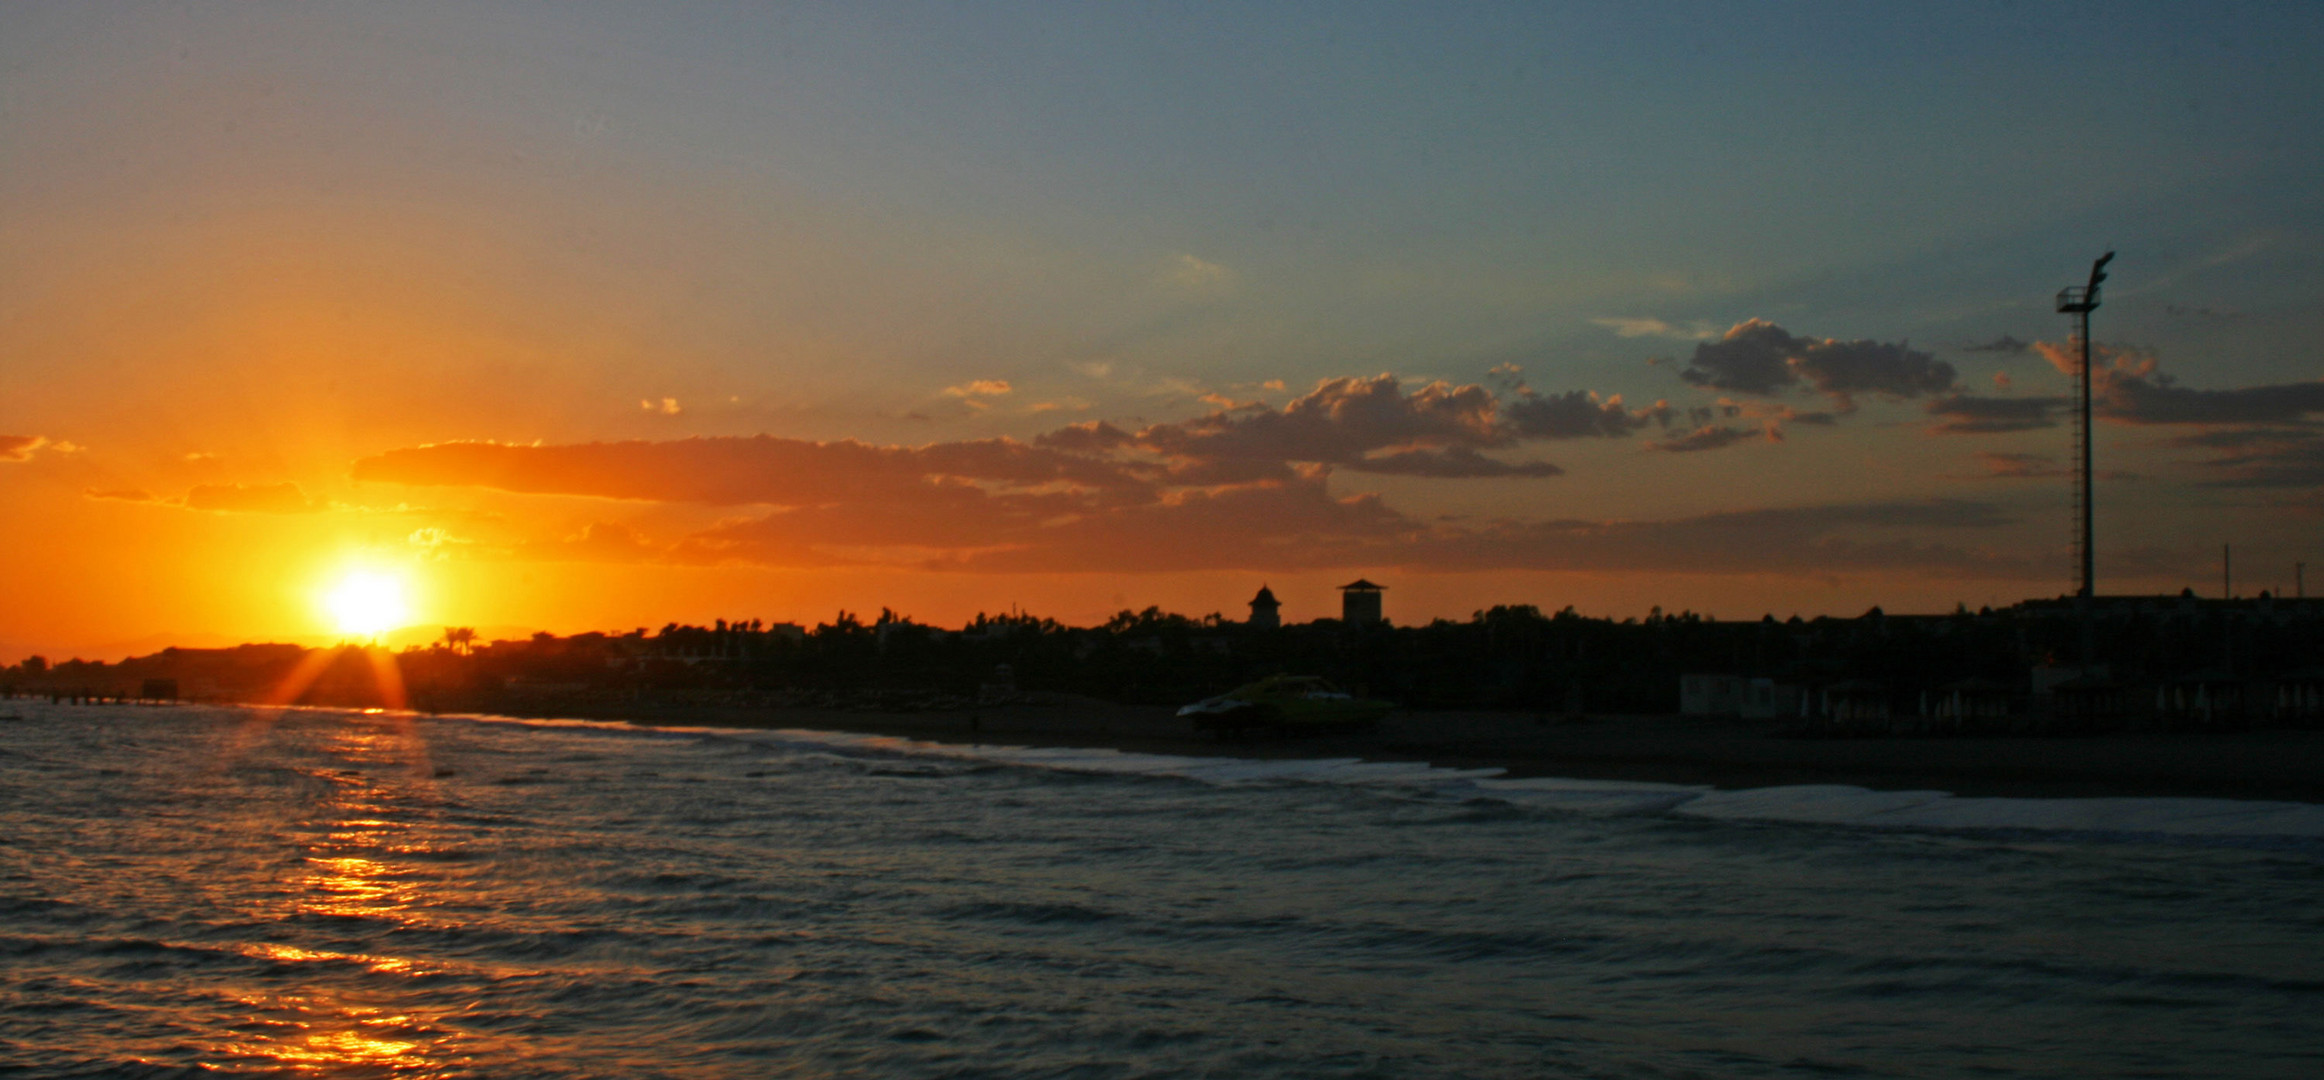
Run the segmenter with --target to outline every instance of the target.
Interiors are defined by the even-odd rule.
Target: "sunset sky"
[[[1402,624],[1513,602],[1626,617],[1656,606],[1741,618],[2002,604],[2073,588],[2066,323],[2051,298],[2117,249],[2097,327],[2100,590],[2218,593],[2221,544],[2234,544],[2238,590],[2290,589],[2300,560],[2324,583],[2324,62],[2324,7],[2181,5],[1411,5],[129,4],[12,3],[0,8],[0,661],[254,640],[331,640],[331,590],[357,572],[401,583],[413,625],[566,632],[736,618],[825,622],[841,607],[950,625],[1013,605],[1078,624],[1142,606],[1235,616],[1263,581],[1298,621],[1336,613],[1335,584],[1371,577]]]

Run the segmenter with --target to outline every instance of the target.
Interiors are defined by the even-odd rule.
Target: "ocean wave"
[[[1501,768],[1454,768],[1426,763],[1345,758],[1254,758],[1157,754],[1111,749],[933,742],[897,736],[799,728],[759,729],[637,724],[609,720],[517,718],[490,714],[444,714],[434,719],[648,737],[698,737],[861,761],[867,757],[1111,776],[1166,778],[1222,786],[1304,783],[1395,791],[1410,796],[1459,802],[1493,800],[1531,810],[1600,816],[1659,815],[1715,820],[1958,832],[2017,832],[2116,839],[2324,841],[2324,804],[2192,797],[2098,797],[2042,798],[1962,796],[1939,790],[1882,791],[1849,785],[1802,785],[1723,790],[1704,785],[1561,778],[1509,778]],[[537,773],[502,778],[503,783],[533,783],[548,779]]]
[[[939,743],[897,737],[804,729],[715,732],[725,737],[762,740],[823,749],[978,762],[1028,768],[1125,776],[1167,777],[1217,785],[1301,783],[1397,789],[1442,800],[1498,800],[1533,809],[1592,815],[1674,815],[1704,819],[1945,831],[2017,831],[2127,838],[2324,839],[2324,804],[2175,797],[2025,798],[1960,796],[1937,790],[1885,791],[1847,785],[1802,785],[1734,790],[1644,781],[1506,777],[1500,768],[1450,768],[1421,762],[1367,761],[1354,758],[1270,759],[1149,754],[1111,749]]]

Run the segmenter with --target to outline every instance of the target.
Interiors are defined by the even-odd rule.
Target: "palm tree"
[[[476,635],[474,628],[463,627],[446,627],[444,638],[448,646],[457,653],[464,655],[468,653]]]

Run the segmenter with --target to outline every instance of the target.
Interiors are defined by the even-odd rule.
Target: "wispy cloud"
[[[2068,470],[2050,456],[2041,454],[1980,452],[1974,455],[1982,468],[1977,478],[2001,479],[2047,478],[2067,475]]]
[[[2093,390],[2096,408],[2109,420],[2145,425],[2238,425],[2294,423],[2324,413],[2324,380],[2219,389],[2198,389],[2180,385],[2173,376],[2160,372],[2160,357],[2152,352],[2125,346],[2093,343]],[[2075,375],[2080,367],[2079,349],[2066,342],[2039,342],[2033,347],[2061,373]]]
[[[1652,449],[1669,452],[1697,452],[1721,449],[1759,436],[1770,442],[1783,441],[1778,428],[1772,425],[1757,429],[1726,425],[1707,425],[1675,437],[1650,443]]]
[[[48,440],[44,437],[35,435],[0,435],[0,462],[22,462],[30,460],[34,452],[47,444]]]
[[[2201,446],[2217,452],[2202,464],[2213,473],[2209,481],[2217,486],[2324,491],[2324,431],[2313,427],[2271,428],[2231,429],[2206,432],[2180,440],[2182,445]]]
[[[1524,569],[1809,575],[1863,572],[1927,572],[2012,578],[2034,576],[2026,559],[1934,539],[1937,529],[1968,533],[2011,523],[2012,519],[1986,504],[1935,501],[1745,511],[1671,520],[1424,523],[1395,512],[1374,495],[1334,497],[1312,478],[1189,492],[1154,501],[1046,521],[1021,513],[967,519],[952,510],[884,515],[873,522],[827,510],[787,513],[719,527],[679,545],[679,557],[783,565],[885,562],[961,572],[1157,572],[1214,569],[1278,570],[1392,565],[1418,570]]]
[[[1160,280],[1166,284],[1186,291],[1208,293],[1224,290],[1234,284],[1238,276],[1233,270],[1223,265],[1202,259],[1191,254],[1180,254],[1170,259],[1160,274]]]
[[[919,498],[928,488],[988,483],[1007,485],[1067,484],[1094,489],[1137,487],[1145,483],[1118,464],[1004,439],[941,443],[921,447],[877,446],[851,440],[820,442],[759,436],[535,446],[482,442],[455,442],[395,450],[356,462],[351,475],[358,481],[423,486],[476,486],[528,494],[553,494],[712,505],[804,505],[885,502]]]
[[[239,484],[200,485],[190,489],[183,504],[192,510],[234,513],[298,514],[319,511],[323,506],[308,499],[297,484],[287,482],[276,484],[246,485]]]
[[[2032,349],[2032,343],[2014,338],[2006,334],[1985,342],[1971,343],[1960,346],[1962,351],[1976,353],[1996,353],[2006,355],[2021,355]]]
[[[2176,446],[2209,452],[2194,463],[2210,472],[2209,483],[2220,486],[2263,488],[2324,488],[2324,380],[2214,389],[2188,388],[2160,370],[2160,357],[2150,351],[2093,342],[2092,405],[2097,417],[2120,424],[2173,427],[2185,432],[2170,441]],[[1943,434],[2003,433],[2054,426],[2075,400],[2064,396],[1996,397],[1956,394],[1931,402],[1927,411],[1940,421],[1930,430]],[[2079,347],[2064,342],[2036,342],[2030,347],[2063,374],[2077,375],[2081,361]],[[2046,475],[2029,455],[1985,454],[1990,476],[2008,477]]]
[[[2056,426],[2056,412],[2072,404],[2072,399],[2054,396],[2008,397],[1956,394],[1930,401],[1925,411],[1940,421],[1930,429],[1937,434],[1990,434],[2029,430]]]
[[[1660,319],[1648,317],[1602,317],[1589,319],[1592,324],[1611,330],[1621,338],[1662,338],[1686,341],[1699,341],[1719,337],[1720,331],[1708,324],[1697,322],[1682,328]]]
[[[650,542],[628,526],[617,522],[592,522],[573,535],[553,540],[536,541],[520,544],[510,554],[521,559],[550,562],[628,563],[652,561],[665,557],[665,549]]]
[[[2229,322],[2244,318],[2243,313],[2237,311],[2216,309],[2207,306],[2191,305],[2165,304],[2162,309],[2167,315],[2180,319],[2201,322]]]

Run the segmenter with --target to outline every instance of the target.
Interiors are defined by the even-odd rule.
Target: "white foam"
[[[1998,830],[2133,836],[2324,839],[2324,804],[2192,798],[2026,798],[1962,797],[1936,790],[1883,791],[1845,785],[1804,785],[1735,790],[1657,782],[1553,778],[1505,778],[1499,768],[1460,769],[1413,762],[1330,759],[1275,759],[1148,754],[1109,749],[926,742],[902,737],[809,729],[639,728],[617,722],[528,720],[478,716],[473,719],[544,726],[649,730],[808,746],[830,750],[887,753],[1093,774],[1172,777],[1221,786],[1294,782],[1401,789],[1437,798],[1496,800],[1524,806],[1590,815],[1669,814],[1711,819],[1929,830]]]
[[[1471,784],[1481,795],[1525,806],[1596,815],[1623,815],[1664,813],[1714,790],[1704,786],[1650,782],[1610,781],[1563,778],[1525,778],[1521,779],[1480,779]]]
[[[1899,813],[1953,797],[1943,791],[1879,791],[1844,785],[1802,785],[1730,791],[1709,791],[1683,805],[1681,812],[1695,816],[1729,819],[1770,820],[1835,824],[1862,823],[1882,815]]]

